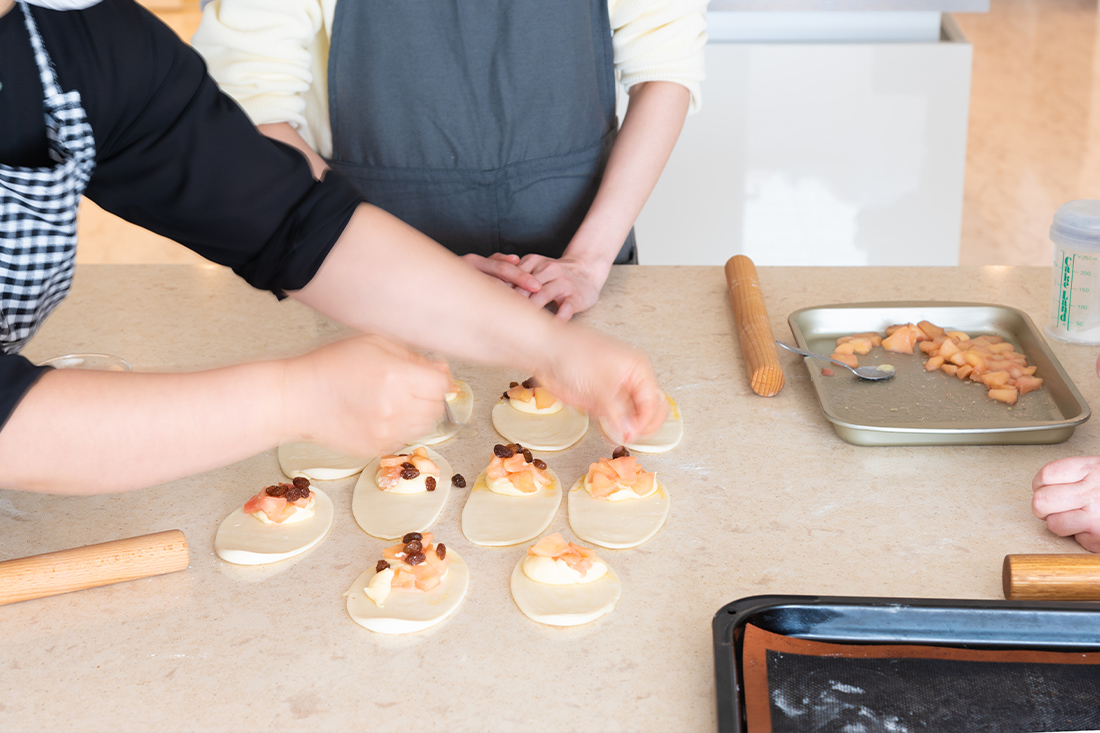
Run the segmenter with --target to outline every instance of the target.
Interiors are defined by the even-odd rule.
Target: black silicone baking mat
[[[934,731],[1100,730],[1100,604],[785,596],[757,596],[723,606],[713,619],[719,731],[828,731],[853,730]]]

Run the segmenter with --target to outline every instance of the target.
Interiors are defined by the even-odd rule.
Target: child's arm
[[[615,258],[658,179],[676,143],[688,109],[690,94],[687,88],[675,82],[653,81],[638,84],[630,88],[630,101],[621,129],[612,149],[606,170],[594,201],[583,221],[561,258],[556,260],[537,255],[528,255],[520,260],[520,267],[534,275],[542,284],[541,289],[528,297],[540,307],[552,302],[557,303],[559,317],[565,320],[595,304]]]
[[[1049,529],[1059,536],[1073,536],[1086,549],[1092,552],[1100,552],[1100,456],[1064,458],[1047,464],[1038,472],[1033,481],[1033,511],[1038,518],[1045,520]]]

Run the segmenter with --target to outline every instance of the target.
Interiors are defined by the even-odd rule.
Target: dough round
[[[522,613],[536,622],[557,626],[575,626],[591,622],[612,611],[621,594],[621,581],[610,567],[607,574],[598,580],[587,584],[549,585],[532,580],[523,572],[523,564],[526,557],[526,552],[512,571],[510,583],[512,597]]]
[[[220,525],[215,536],[214,546],[216,554],[227,562],[243,565],[257,565],[275,562],[303,553],[318,543],[328,532],[332,523],[334,511],[332,502],[323,492],[311,486],[311,492],[315,493],[314,516],[304,521],[283,525],[263,523],[239,508],[229,515]]]
[[[421,532],[429,528],[438,516],[446,502],[450,491],[452,472],[451,466],[442,456],[431,449],[427,448],[428,457],[441,469],[436,491],[411,494],[398,494],[380,490],[375,481],[380,459],[374,459],[364,468],[354,490],[352,502],[352,509],[355,520],[364,531],[373,536],[384,539],[397,539],[409,532]]]
[[[611,549],[626,549],[640,545],[655,535],[666,521],[670,507],[670,499],[666,488],[657,480],[658,491],[644,498],[615,501],[596,499],[583,489],[583,475],[569,491],[568,516],[570,527],[579,539]]]
[[[549,485],[530,495],[518,496],[498,494],[488,488],[484,471],[479,475],[464,506],[461,519],[463,534],[473,543],[484,546],[506,546],[518,544],[538,537],[550,525],[561,503],[562,491],[560,480],[552,470],[546,469],[552,480]]]
[[[371,459],[349,456],[325,447],[310,443],[289,443],[278,446],[278,457],[281,469],[285,475],[291,478],[303,476],[313,480],[334,480],[349,477],[361,472]]]
[[[666,393],[662,392],[668,406],[668,414],[665,420],[655,432],[645,436],[639,436],[629,443],[624,443],[611,427],[608,421],[603,417],[599,418],[601,429],[610,440],[619,445],[625,445],[629,450],[644,453],[663,453],[675,448],[680,442],[683,436],[683,422],[680,410],[676,402]]]
[[[468,384],[460,380],[454,380],[459,387],[459,393],[451,403],[452,412],[455,419],[459,424],[450,426],[448,430],[443,430],[444,418],[438,420],[430,433],[416,441],[415,445],[433,445],[449,439],[455,435],[468,423],[472,416],[474,400],[472,390]]]
[[[587,412],[565,403],[560,410],[554,413],[541,415],[521,412],[512,407],[507,399],[502,399],[495,404],[492,411],[492,422],[498,433],[510,442],[519,443],[530,450],[549,451],[564,450],[579,441],[587,433],[589,419]]]
[[[450,559],[447,574],[439,585],[428,591],[400,588],[392,589],[381,608],[366,595],[364,589],[376,573],[372,568],[358,577],[346,594],[348,612],[353,621],[371,631],[387,634],[400,634],[416,632],[437,624],[457,609],[466,594],[469,582],[469,570],[467,565],[457,553],[448,548],[447,555]]]

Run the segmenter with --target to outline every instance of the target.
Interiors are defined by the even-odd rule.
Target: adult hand
[[[527,270],[521,269],[519,256],[511,254],[494,253],[487,258],[474,254],[463,255],[462,259],[476,269],[495,278],[527,295],[533,293],[537,293],[541,288],[541,282]]]
[[[560,324],[557,328],[557,348],[546,365],[536,373],[537,379],[562,400],[608,418],[613,428],[627,441],[653,432],[661,425],[667,413],[667,405],[660,392],[651,364],[643,352],[602,334],[582,328]]]
[[[380,336],[359,336],[332,344],[287,362],[285,368],[285,423],[300,434],[297,439],[316,442],[354,455],[371,456],[394,449],[427,433],[442,413],[445,394],[453,382],[446,365],[429,361]]]
[[[1038,472],[1033,481],[1033,513],[1039,518],[1045,520],[1049,529],[1059,536],[1073,536],[1086,549],[1092,552],[1100,552],[1100,456],[1064,458],[1047,464]]]
[[[519,268],[530,273],[541,283],[541,288],[529,296],[532,303],[541,308],[552,302],[557,303],[557,317],[566,322],[574,315],[590,308],[596,303],[609,273],[609,266],[565,257],[554,259],[530,253],[519,261]]]

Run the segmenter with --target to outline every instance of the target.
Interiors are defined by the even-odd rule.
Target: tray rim
[[[899,301],[871,301],[829,304],[799,308],[788,315],[788,325],[797,344],[804,349],[809,348],[797,318],[807,312],[815,311],[884,308],[971,308],[996,309],[1008,312],[1022,320],[1036,337],[1046,357],[1080,409],[1080,414],[1076,417],[1053,421],[1037,421],[1025,424],[999,427],[958,427],[876,426],[850,422],[831,414],[826,408],[812,369],[807,366],[813,391],[823,415],[832,425],[839,438],[856,445],[964,445],[993,444],[990,440],[934,442],[936,436],[977,436],[984,437],[1036,433],[1039,438],[1034,443],[1062,442],[1068,439],[1077,427],[1091,418],[1091,408],[1047,343],[1045,337],[1027,313],[1016,307],[1001,304],[964,301],[903,300]],[[913,442],[899,441],[858,442],[849,438],[862,435],[881,436],[913,436]],[[1044,439],[1047,435],[1055,437],[1053,441]]]
[[[713,656],[715,673],[718,730],[722,733],[742,733],[743,706],[741,702],[739,661],[733,638],[736,629],[761,612],[785,606],[910,607],[925,609],[973,609],[982,610],[1023,611],[1090,613],[1100,614],[1100,602],[1032,601],[1015,601],[991,599],[954,599],[763,594],[738,599],[722,606],[714,615],[712,621]],[[915,645],[931,645],[918,642],[909,642]],[[851,642],[870,644],[866,640]]]

